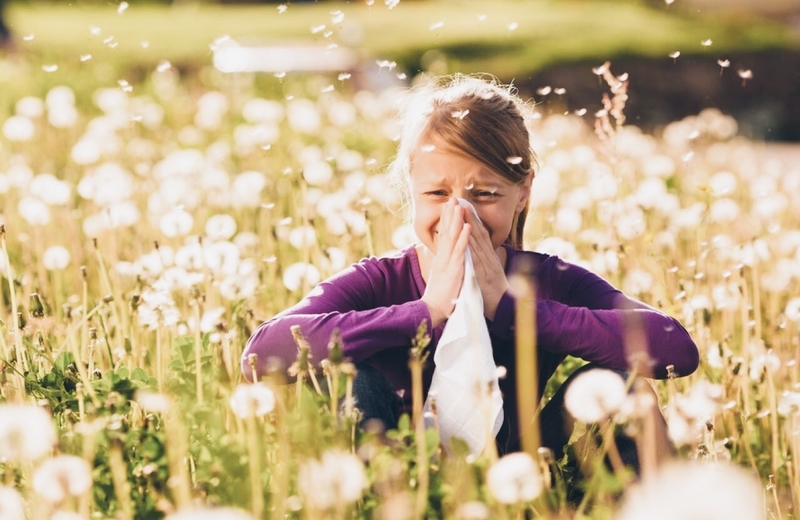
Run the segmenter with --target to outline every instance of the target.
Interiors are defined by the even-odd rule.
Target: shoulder
[[[330,278],[329,281],[340,281],[344,279],[365,278],[379,284],[383,281],[395,280],[399,278],[408,279],[413,278],[416,264],[412,247],[378,256],[373,256],[364,258]]]

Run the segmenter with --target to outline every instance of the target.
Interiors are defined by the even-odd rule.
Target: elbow
[[[667,347],[668,356],[664,356],[663,361],[658,368],[659,378],[666,378],[670,376],[668,367],[671,367],[672,373],[675,377],[682,377],[690,375],[696,371],[699,366],[699,351],[697,345],[686,330],[678,323],[678,333],[671,338]]]

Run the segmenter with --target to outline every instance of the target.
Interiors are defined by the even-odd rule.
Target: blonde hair
[[[531,147],[527,119],[531,111],[528,105],[519,98],[512,87],[499,84],[495,78],[469,75],[457,75],[437,78],[422,86],[411,90],[400,111],[403,129],[397,154],[388,170],[395,185],[406,198],[408,194],[412,155],[424,139],[436,137],[445,142],[451,150],[478,162],[491,171],[516,184],[521,184],[535,175],[536,157]],[[528,203],[516,214],[507,241],[515,248],[522,248],[524,226],[528,210]]]

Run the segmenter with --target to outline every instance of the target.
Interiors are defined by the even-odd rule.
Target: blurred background
[[[592,70],[609,60],[614,74],[629,73],[628,123],[656,132],[665,124],[712,106],[738,119],[741,135],[765,141],[800,141],[800,0],[570,0],[488,1],[360,0],[356,2],[271,2],[251,0],[179,0],[159,2],[92,0],[58,1],[0,0],[4,21],[0,27],[6,59],[0,79],[0,110],[9,113],[11,100],[27,89],[35,94],[57,83],[136,83],[160,65],[174,67],[187,81],[211,67],[228,74],[263,75],[262,84],[283,79],[286,74],[321,73],[338,75],[343,88],[376,88],[411,82],[419,73],[487,72],[516,85],[524,96],[534,98],[545,110],[585,113],[589,121],[600,107],[599,80]]]

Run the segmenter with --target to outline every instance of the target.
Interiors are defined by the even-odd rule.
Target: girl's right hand
[[[464,208],[460,206],[454,198],[450,198],[442,207],[440,219],[437,226],[437,236],[435,243],[436,250],[430,268],[425,291],[421,299],[427,306],[431,316],[432,326],[436,327],[450,316],[455,306],[464,278],[465,253],[467,249],[471,232],[471,226],[465,222]]]

